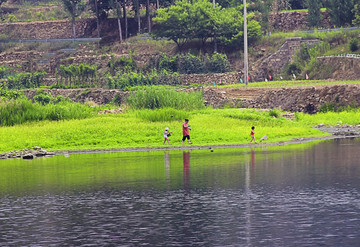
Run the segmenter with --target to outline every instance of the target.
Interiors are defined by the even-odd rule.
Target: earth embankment
[[[187,90],[203,90],[203,94],[207,105],[211,105],[215,108],[222,107],[226,105],[230,106],[248,108],[261,108],[263,109],[276,108],[292,112],[299,112],[314,113],[318,112],[321,106],[326,103],[330,103],[338,107],[340,106],[345,107],[350,105],[356,107],[360,107],[360,85],[356,84],[337,84],[339,85],[317,86],[287,87],[264,88],[248,87],[200,87]],[[119,95],[123,103],[129,92],[117,90],[111,90],[95,88],[93,89],[44,89],[45,92],[49,92],[54,96],[62,95],[71,99],[76,102],[83,102],[91,101],[97,104],[104,104],[108,103],[117,95]],[[25,95],[31,99],[35,96],[36,90],[25,90]]]

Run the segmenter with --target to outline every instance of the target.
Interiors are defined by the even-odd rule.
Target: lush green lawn
[[[274,81],[262,82],[250,83],[246,86],[245,84],[234,84],[230,85],[220,86],[218,87],[292,87],[311,86],[332,85],[359,84],[360,80],[348,81],[339,81],[319,80],[290,80],[292,81],[286,80],[282,80],[284,81]]]
[[[163,146],[163,130],[167,125],[173,133],[170,140],[174,146],[180,146],[182,135],[182,123],[178,120],[153,122],[145,119],[144,115],[155,114],[164,110],[147,111],[141,115],[141,110],[118,115],[99,115],[81,120],[49,121],[35,122],[9,127],[1,127],[0,132],[0,152],[5,152],[38,146],[50,150],[70,150],[103,149],[142,147],[152,147]],[[191,128],[190,135],[194,145],[242,144],[251,141],[249,136],[251,126],[255,126],[256,135],[258,139],[266,134],[269,138],[268,142],[288,141],[294,138],[322,136],[328,135],[310,127],[321,123],[334,125],[339,121],[350,124],[360,124],[360,111],[336,113],[328,113],[312,115],[297,114],[297,120],[291,121],[281,117],[275,118],[267,112],[262,112],[246,109],[206,109],[182,113],[190,119]]]

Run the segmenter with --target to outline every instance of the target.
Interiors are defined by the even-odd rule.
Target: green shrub
[[[135,71],[137,68],[136,62],[135,61],[132,56],[123,56],[117,59],[116,60],[114,56],[112,56],[108,63],[108,67],[109,67],[112,73],[114,73],[118,71],[127,72]]]
[[[355,52],[359,49],[359,45],[358,40],[357,38],[352,38],[349,43],[349,47],[351,52]]]
[[[117,72],[116,76],[107,75],[107,85],[109,89],[128,89],[135,86],[156,85],[175,85],[179,84],[179,79],[177,73],[170,73],[164,70],[159,73],[155,70],[144,74],[141,72],[138,73],[134,72],[125,73],[121,72]]]
[[[290,63],[286,68],[286,73],[287,75],[291,75],[293,74],[297,75],[301,73],[301,65],[299,63],[293,62],[295,63]]]
[[[190,53],[184,55],[166,56],[168,55],[163,54],[159,56],[151,58],[149,64],[149,68],[154,68],[160,71],[165,70],[171,72],[177,72],[185,74],[190,74],[194,73],[198,74],[203,73],[222,73],[230,71],[230,64],[226,54],[215,53],[210,56],[196,56]]]
[[[179,57],[178,55],[174,56],[170,56],[162,55],[161,59],[159,63],[158,68],[160,70],[164,70],[172,72],[177,72],[178,70]]]
[[[198,57],[189,53],[187,55],[183,56],[179,59],[179,72],[185,74],[197,74],[204,73],[205,71],[205,66],[200,57]]]
[[[10,89],[18,89],[31,88],[35,88],[40,87],[43,83],[43,81],[44,77],[48,74],[45,72],[37,72],[33,73],[23,72],[17,74],[13,76],[9,76],[8,78],[7,87]]]
[[[42,105],[46,105],[51,103],[53,104],[57,104],[63,102],[72,102],[70,99],[61,95],[58,95],[56,98],[52,96],[50,92],[45,92],[42,90],[37,90],[37,91],[34,97],[33,96],[33,101]]]
[[[10,68],[6,66],[0,66],[0,79],[2,79],[8,76],[10,71]]]
[[[226,55],[226,54],[215,53],[210,57],[206,56],[206,67],[208,72],[217,73],[224,73],[230,71],[230,64]]]
[[[278,109],[274,108],[273,110],[272,108],[269,112],[269,116],[272,117],[279,118],[281,115],[280,111]]]
[[[96,80],[97,76],[97,65],[90,65],[84,64],[76,65],[72,64],[68,66],[60,65],[59,67],[56,71],[56,74],[60,76],[60,84],[71,86],[72,85],[77,85],[82,87],[91,84]]]
[[[119,106],[122,104],[122,98],[120,94],[116,94],[112,100],[111,103]]]

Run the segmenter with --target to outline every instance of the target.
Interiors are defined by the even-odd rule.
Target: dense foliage
[[[176,1],[175,4],[167,8],[157,10],[157,16],[152,20],[159,25],[154,31],[155,36],[168,38],[174,41],[180,49],[188,40],[200,39],[204,44],[209,39],[215,36],[221,45],[225,45],[237,47],[241,47],[243,43],[243,19],[241,6],[236,8],[221,8],[218,4],[214,7],[209,1],[201,0],[191,2],[187,0]],[[259,23],[252,19],[252,15],[249,15],[248,26],[248,35],[250,43],[257,40],[261,35]]]
[[[68,66],[60,65],[58,69],[57,68],[57,73],[60,77],[60,81],[59,83],[66,85],[85,85],[94,82],[97,76],[97,65],[90,65],[84,64],[76,65],[72,64]]]
[[[315,27],[320,26],[322,17],[321,12],[320,10],[322,5],[321,0],[306,0],[306,4],[308,9],[308,26],[311,27]]]
[[[38,72],[30,73],[26,72],[22,72],[12,76],[8,76],[7,79],[7,87],[10,89],[16,89],[35,88],[40,87],[43,83],[43,81],[44,77],[48,74],[45,72]]]
[[[153,67],[159,70],[166,70],[172,72],[178,72],[184,74],[189,74],[198,73],[196,74],[205,73],[222,73],[230,71],[230,64],[226,54],[214,53],[210,56],[209,55],[203,56],[196,56],[190,53],[181,55],[167,56],[166,54],[162,54],[158,56],[153,58],[150,62],[150,67]]]
[[[115,76],[108,74],[107,77],[107,85],[109,89],[128,89],[135,86],[154,85],[175,85],[179,84],[178,73],[170,73],[165,70],[159,71],[153,70],[150,72],[126,72],[118,71]]]

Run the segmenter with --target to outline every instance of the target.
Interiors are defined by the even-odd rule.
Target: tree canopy
[[[155,36],[168,38],[172,40],[181,48],[182,45],[189,40],[199,39],[205,42],[210,38],[216,36],[219,44],[233,46],[241,46],[243,43],[243,25],[242,6],[237,7],[223,8],[217,4],[213,7],[212,3],[206,0],[199,0],[191,2],[188,0],[180,0],[170,7],[157,10],[157,16],[153,19],[157,26],[156,30],[154,32]],[[257,40],[261,34],[259,23],[252,19],[253,15],[250,13],[248,21],[248,32],[249,42]]]

